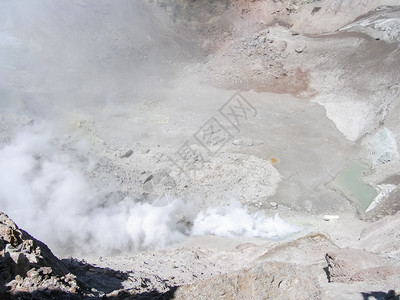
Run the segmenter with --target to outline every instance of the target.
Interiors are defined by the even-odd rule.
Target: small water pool
[[[346,168],[339,172],[335,179],[328,185],[338,192],[342,194],[353,203],[360,211],[364,212],[369,206],[378,193],[374,188],[367,184],[362,181],[362,176],[370,172],[370,168],[356,160],[352,160],[354,161],[350,161]]]

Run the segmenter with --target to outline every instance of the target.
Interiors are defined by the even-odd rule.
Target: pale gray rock
[[[385,257],[382,257],[375,254],[360,250],[352,249],[338,249],[340,250],[330,251],[324,256],[328,265],[327,272],[328,278],[330,282],[339,282],[346,283],[350,281],[378,280],[400,272],[400,267],[396,267],[396,260]]]
[[[321,299],[321,293],[318,281],[314,276],[306,267],[302,267],[292,264],[272,262],[268,262],[236,272],[220,275],[207,280],[183,286],[177,289],[173,299],[298,299]]]

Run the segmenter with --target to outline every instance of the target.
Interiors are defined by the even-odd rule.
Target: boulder
[[[363,281],[370,280],[372,281],[382,279],[400,272],[400,267],[394,266],[395,260],[387,257],[382,257],[376,254],[361,250],[351,249],[340,249],[336,250],[330,251],[325,255],[326,262],[328,263],[327,272],[328,278],[330,282],[338,282],[347,283],[351,281]]]
[[[217,276],[210,279],[179,287],[174,294],[174,299],[298,299],[321,299],[320,287],[317,279],[307,267],[287,263],[267,262],[238,271]]]

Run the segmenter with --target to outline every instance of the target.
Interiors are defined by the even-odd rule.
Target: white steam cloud
[[[116,202],[109,202],[102,200],[102,194],[94,189],[84,177],[81,163],[69,155],[63,153],[52,143],[54,140],[48,131],[36,126],[19,133],[12,142],[0,150],[0,210],[8,214],[18,225],[46,243],[57,252],[61,254],[84,253],[110,253],[114,251],[122,251],[163,247],[169,244],[181,241],[188,235],[205,235],[278,237],[294,232],[299,231],[298,227],[290,225],[278,217],[268,218],[261,214],[250,214],[236,201],[227,206],[209,208],[204,211],[194,212],[191,205],[180,200],[166,201],[164,206],[155,206],[148,203],[138,203],[128,197]]]
[[[192,234],[197,235],[211,235],[226,236],[230,237],[235,236],[273,238],[281,237],[291,233],[299,232],[302,228],[287,223],[276,214],[274,218],[269,218],[260,213],[256,213],[252,214],[248,213],[246,209],[242,207],[238,201],[232,201],[228,206],[212,207],[203,212],[199,213],[193,223]]]
[[[122,199],[117,203],[109,203],[102,201],[101,196],[86,181],[77,162],[73,161],[70,156],[60,153],[56,147],[51,144],[51,134],[40,128],[35,128],[18,134],[12,143],[0,150],[0,209],[11,216],[17,224],[62,253],[73,250],[82,252],[122,250],[161,246],[181,240],[184,236],[184,230],[177,225],[176,212],[182,205],[180,201],[176,200],[163,207],[154,207],[146,203],[137,203],[128,198]]]

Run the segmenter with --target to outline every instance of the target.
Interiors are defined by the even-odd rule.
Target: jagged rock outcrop
[[[78,295],[80,289],[75,276],[71,274],[65,266],[50,250],[45,244],[37,240],[23,230],[19,229],[17,225],[5,214],[0,211],[0,298],[29,298],[34,295],[36,298],[40,298],[42,293],[44,298],[56,295],[67,294],[69,298],[73,299],[73,295]]]

